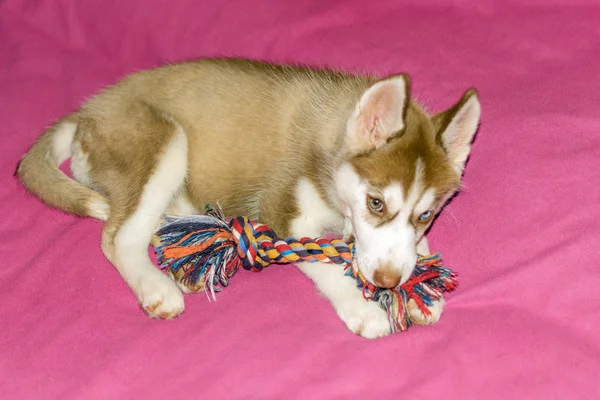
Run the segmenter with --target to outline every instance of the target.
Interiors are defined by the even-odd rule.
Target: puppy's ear
[[[353,153],[362,153],[378,148],[383,145],[390,139],[401,133],[405,126],[405,118],[410,92],[410,78],[404,74],[398,74],[379,81],[366,90],[357,104],[347,124],[346,144]]]
[[[469,89],[456,105],[445,111],[438,113],[431,118],[436,131],[436,142],[444,149],[447,154],[452,166],[458,175],[462,175],[463,170],[471,149],[471,144],[480,122],[481,108],[477,93],[475,89]]]

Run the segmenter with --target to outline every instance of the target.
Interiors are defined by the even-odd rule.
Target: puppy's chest
[[[320,236],[328,232],[342,232],[344,219],[341,213],[325,200],[312,181],[302,176],[298,181],[294,189],[294,200],[296,208],[295,216],[292,220],[290,226],[290,233],[295,236],[299,237],[306,236],[311,237]]]

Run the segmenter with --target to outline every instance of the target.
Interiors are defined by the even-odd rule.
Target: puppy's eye
[[[383,201],[377,198],[368,196],[368,207],[373,211],[377,213],[382,213],[384,208],[384,204]]]
[[[426,221],[430,219],[432,215],[433,214],[431,210],[428,210],[419,215],[419,220],[422,221]]]

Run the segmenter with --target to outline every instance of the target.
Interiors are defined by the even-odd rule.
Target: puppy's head
[[[457,104],[444,112],[430,116],[410,100],[410,81],[406,75],[395,75],[374,84],[363,94],[347,123],[346,146],[352,156],[335,172],[336,192],[345,208],[346,217],[351,221],[356,250],[355,262],[364,276],[378,286],[390,288],[406,281],[413,271],[417,257],[416,246],[442,207],[459,189],[462,174],[480,118],[480,104],[475,89],[468,90]]]

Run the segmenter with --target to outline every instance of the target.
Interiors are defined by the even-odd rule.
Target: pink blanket
[[[261,399],[430,398],[465,399],[600,399],[600,272],[596,253],[600,248],[600,113],[600,6],[594,1],[424,1],[299,0],[195,1],[5,0],[0,3],[0,113],[2,138],[0,165],[0,257],[0,399],[161,399],[166,398]],[[147,320],[119,275],[103,257],[99,244],[101,224],[46,208],[17,184],[12,174],[20,156],[50,121],[76,108],[85,97],[130,72],[171,61],[215,55],[238,56],[321,65],[380,74],[403,71],[412,74],[414,95],[433,112],[451,106],[471,84],[480,90],[484,118],[466,172],[464,190],[436,222],[429,241],[461,276],[460,290],[451,295],[441,321],[436,326],[411,330],[378,340],[366,340],[351,334],[308,280],[294,267],[273,267],[259,274],[241,273],[211,304],[203,294],[186,296],[186,313],[174,321]]]

